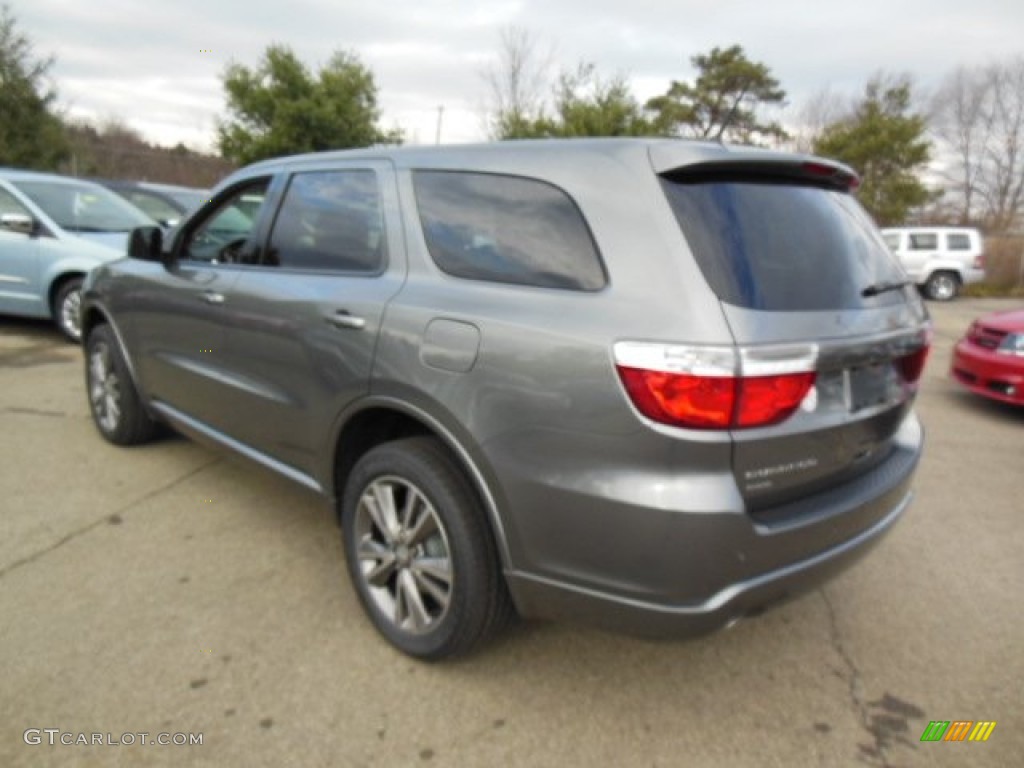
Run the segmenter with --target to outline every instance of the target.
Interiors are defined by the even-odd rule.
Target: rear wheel
[[[925,285],[925,292],[929,299],[940,301],[949,301],[956,297],[959,291],[960,282],[958,277],[955,273],[947,271],[940,271],[930,275]]]
[[[92,417],[97,428],[108,441],[120,445],[130,445],[146,442],[156,434],[157,425],[145,410],[132,381],[125,361],[112,331],[108,325],[98,325],[90,332],[86,344],[86,383]]]
[[[64,281],[55,293],[52,310],[53,319],[60,332],[69,340],[76,343],[81,343],[81,291],[83,280],[79,277],[72,277]]]
[[[363,607],[378,630],[398,649],[415,658],[434,660],[468,654],[506,625],[513,612],[495,547],[478,500],[461,471],[444,447],[432,438],[416,437],[383,444],[369,451],[352,469],[342,500],[342,523],[348,570]]]

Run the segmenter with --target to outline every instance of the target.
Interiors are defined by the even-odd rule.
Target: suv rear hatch
[[[682,423],[678,426],[731,430],[733,440],[733,473],[751,515],[765,523],[782,522],[805,512],[800,500],[883,467],[894,452],[895,435],[910,408],[929,348],[930,330],[925,308],[872,222],[851,194],[857,179],[848,168],[823,161],[751,153],[746,157],[659,170],[660,183],[684,236],[707,281],[718,298],[736,344],[735,349],[698,350],[697,378],[704,394],[709,381],[732,396],[723,401],[726,415],[716,424]],[[653,392],[644,380],[622,375],[636,406],[649,415],[639,400]]]

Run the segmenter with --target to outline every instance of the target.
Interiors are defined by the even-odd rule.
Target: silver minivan
[[[930,324],[921,300],[852,193],[855,177],[848,168],[823,159],[689,141],[608,139],[501,143],[481,146],[381,148],[290,157],[252,165],[226,179],[166,243],[156,228],[134,232],[129,259],[99,267],[85,283],[83,318],[88,399],[99,432],[117,445],[143,442],[162,424],[250,459],[320,493],[339,516],[351,579],[369,618],[391,643],[416,658],[435,659],[469,652],[514,616],[567,618],[650,636],[682,636],[720,628],[817,584],[862,556],[907,509],[923,431],[911,408],[930,343]]]
[[[153,220],[105,188],[87,181],[45,173],[0,168],[0,314],[52,319],[60,331],[71,341],[80,342],[80,290],[85,274],[95,265],[123,257],[130,230],[154,224]]]

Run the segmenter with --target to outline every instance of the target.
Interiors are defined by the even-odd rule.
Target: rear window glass
[[[415,194],[423,231],[430,255],[441,270],[454,276],[476,280],[595,292],[605,286],[606,278],[593,238],[576,205],[562,190],[539,180],[491,174],[442,171],[419,171],[414,174]]]
[[[663,188],[689,245],[706,279],[721,301],[748,308],[773,311],[852,309],[904,301],[899,292],[888,292],[865,298],[861,293],[867,286],[906,279],[870,218],[849,194],[814,186],[765,181],[677,181],[662,178]]]

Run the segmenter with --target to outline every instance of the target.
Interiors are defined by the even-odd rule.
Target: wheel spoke
[[[410,546],[421,544],[431,537],[439,532],[436,516],[428,502],[416,493],[416,497],[419,501],[418,514],[410,524],[409,541]]]
[[[378,481],[373,483],[363,497],[362,502],[376,527],[387,543],[395,543],[398,527],[395,508],[394,493],[392,485]]]
[[[396,559],[393,553],[386,547],[368,537],[364,537],[360,542],[358,550],[358,557],[368,584],[377,587],[384,587],[394,572]]]
[[[450,601],[450,580],[445,580],[443,584],[439,583],[414,564],[410,569],[417,586],[421,593],[425,593],[432,597],[442,611],[447,607]]]
[[[396,623],[402,627],[406,626],[414,632],[422,631],[432,621],[424,604],[415,579],[409,570],[404,570],[399,573],[397,582],[398,592],[396,604]]]

